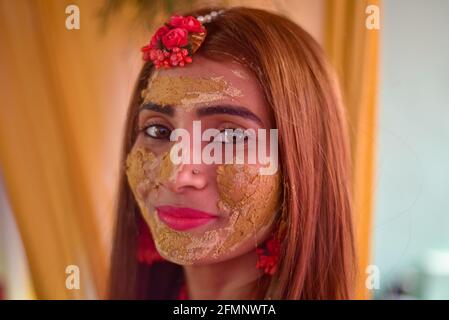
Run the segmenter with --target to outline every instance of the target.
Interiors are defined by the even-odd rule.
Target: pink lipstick
[[[158,215],[159,219],[163,222],[169,227],[175,230],[179,231],[183,231],[195,228],[208,223],[218,218],[217,216],[212,214],[190,208],[182,208],[170,206],[160,206],[156,208]]]

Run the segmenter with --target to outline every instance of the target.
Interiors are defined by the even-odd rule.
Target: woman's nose
[[[180,164],[180,168],[179,168],[175,178],[168,182],[168,188],[172,191],[178,193],[182,192],[187,189],[190,188],[201,190],[207,185],[207,177],[205,173],[201,168],[202,166],[204,170],[204,166],[192,164]]]

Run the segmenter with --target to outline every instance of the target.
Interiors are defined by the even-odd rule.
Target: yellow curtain
[[[370,261],[371,222],[373,213],[373,204],[374,192],[377,109],[377,90],[379,59],[379,30],[367,28],[365,22],[369,16],[365,11],[368,6],[374,5],[380,8],[380,0],[327,0],[327,11],[325,37],[325,47],[328,54],[339,75],[343,97],[347,107],[350,126],[350,132],[353,166],[355,222],[357,248],[359,268],[357,279],[356,295],[357,299],[365,299],[370,297],[370,293],[365,285],[366,275],[365,270]]]
[[[143,40],[129,35],[121,22],[112,20],[107,34],[101,33],[98,23],[98,13],[103,1],[76,0],[80,13],[80,30],[66,29],[66,9],[73,1],[22,0],[16,1],[0,0],[0,86],[2,101],[0,108],[0,164],[6,189],[25,248],[37,299],[69,299],[102,297],[104,292],[110,243],[115,175],[110,172],[117,172],[121,130],[130,91],[141,63],[139,54],[134,51]],[[66,268],[69,264],[79,266],[80,290],[66,289]],[[133,34],[146,35],[140,29]]]

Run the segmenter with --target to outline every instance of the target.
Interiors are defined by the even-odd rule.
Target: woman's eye
[[[238,143],[242,143],[246,142],[247,138],[247,136],[242,129],[226,129],[222,131],[214,138],[214,142],[231,143],[235,144]]]
[[[143,129],[145,135],[146,135],[152,138],[157,139],[169,139],[171,132],[167,127],[160,125],[150,125]]]

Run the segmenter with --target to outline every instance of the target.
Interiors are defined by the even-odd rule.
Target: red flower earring
[[[284,239],[285,233],[285,222],[282,218],[277,232],[274,234],[260,246],[256,248],[256,252],[258,256],[258,260],[255,267],[264,271],[264,273],[271,276],[275,274],[278,268],[280,252],[281,250],[281,240]]]
[[[256,252],[258,256],[258,260],[256,264],[256,268],[263,270],[265,274],[272,275],[277,271],[279,257],[280,249],[280,243],[278,239],[277,240],[274,236],[265,242],[263,246],[256,248]]]
[[[155,262],[165,261],[165,259],[160,255],[155,246],[155,244],[147,224],[143,219],[139,219],[139,234],[137,240],[137,248],[136,257],[138,262],[146,264],[151,265]]]

